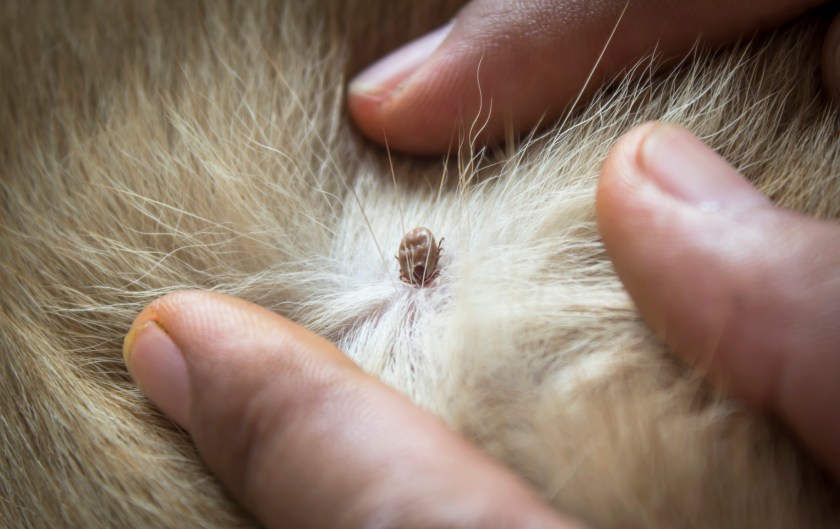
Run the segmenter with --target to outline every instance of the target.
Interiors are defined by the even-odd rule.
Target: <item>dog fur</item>
[[[840,218],[840,127],[837,109],[820,91],[819,56],[828,10],[718,53],[695,52],[657,75],[652,58],[551,128],[501,149],[471,149],[469,123],[460,153],[445,161],[393,156],[393,179],[388,154],[359,138],[346,117],[344,88],[349,75],[399,43],[445,22],[458,8],[446,1],[189,2],[80,0],[72,3],[18,0],[0,5],[0,191],[0,527],[253,527],[257,524],[231,501],[200,461],[188,438],[149,403],[130,380],[120,356],[122,338],[141,307],[165,293],[188,288],[211,289],[262,304],[333,340],[358,364],[436,415],[529,481],[547,501],[593,528],[829,528],[840,524],[840,493],[782,426],[711,389],[663,348],[644,326],[605,255],[594,221],[594,191],[600,165],[617,138],[634,124],[658,118],[686,126],[718,150],[778,204],[824,219]],[[438,278],[423,288],[401,282],[395,255],[404,232],[420,224],[445,239]]]

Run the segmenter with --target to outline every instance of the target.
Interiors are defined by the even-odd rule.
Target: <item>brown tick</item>
[[[437,266],[442,247],[443,237],[440,245],[435,241],[435,237],[429,229],[424,227],[416,227],[407,232],[399,246],[397,258],[400,268],[400,280],[413,285],[424,286],[435,278],[438,272]]]

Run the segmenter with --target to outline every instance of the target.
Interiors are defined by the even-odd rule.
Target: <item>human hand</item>
[[[390,148],[416,154],[437,154],[448,150],[459,122],[469,125],[483,108],[479,124],[488,118],[480,139],[500,140],[509,126],[515,132],[529,130],[545,117],[546,123],[558,117],[580,95],[584,97],[655,49],[665,57],[681,56],[699,41],[704,46],[721,45],[758,30],[770,28],[819,4],[823,0],[778,0],[722,2],[713,0],[602,0],[594,2],[584,0],[538,1],[474,0],[459,12],[454,22],[406,45],[358,75],[349,88],[348,109],[362,133],[381,143],[387,138]],[[826,53],[826,66],[836,74],[840,68],[836,45],[832,54]],[[840,92],[840,83],[834,83],[833,90]]]
[[[651,122],[630,131],[613,148],[602,169],[597,196],[597,218],[603,241],[617,272],[648,324],[672,349],[719,386],[763,410],[779,415],[833,474],[840,480],[840,265],[840,223],[820,221],[774,206],[729,164],[687,131],[672,125]]]
[[[384,527],[417,528],[523,528],[568,529],[575,526],[538,501],[522,482],[450,431],[443,423],[362,371],[328,341],[265,309],[240,300],[203,292],[181,292],[158,299],[139,315],[126,338],[124,351],[128,369],[146,395],[188,432],[210,469],[238,501],[266,527],[325,528]]]

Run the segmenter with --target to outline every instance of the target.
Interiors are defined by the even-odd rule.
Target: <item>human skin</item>
[[[522,482],[481,454],[435,419],[354,366],[334,345],[274,313],[243,301],[203,292],[183,292],[158,299],[138,316],[125,341],[126,364],[141,389],[169,416],[188,431],[208,465],[234,496],[267,527],[574,527],[537,500]],[[597,195],[597,218],[606,247],[618,273],[649,325],[678,353],[728,391],[786,422],[834,476],[840,479],[840,329],[840,233],[835,223],[815,221],[774,206],[721,158],[684,130],[666,124],[647,124],[632,130],[616,144],[604,164]],[[508,42],[511,37],[505,18],[515,27],[528,26],[530,17],[538,17],[544,33],[517,31],[536,40],[514,43],[515,49],[533,49],[534,58],[546,49],[546,31],[557,31],[561,43],[573,42],[590,28],[594,34],[611,25],[597,10],[624,6],[606,1],[567,28],[562,19],[544,18],[554,4],[521,3],[494,16],[486,10],[503,5],[497,2],[474,2],[463,11],[443,46],[470,51],[471,36],[478,35],[480,43]],[[810,7],[814,2],[719,3],[650,1],[646,5],[678,20],[687,20],[685,9],[694,9],[703,25],[684,27],[664,41],[677,43],[664,51],[677,54],[704,32],[710,45],[777,23]],[[556,101],[543,101],[544,93],[523,100],[562,110],[589,72],[569,64],[568,90],[555,90]],[[438,77],[424,97],[422,85],[398,88],[400,98],[415,89],[420,102],[432,98],[439,84],[444,94],[458,93],[457,82]],[[410,149],[411,145],[392,142],[402,126],[410,128],[412,111],[409,106],[388,132],[389,143]],[[515,80],[524,76],[501,74],[521,65],[503,61],[500,65],[482,63],[482,70]],[[498,22],[476,33],[460,24],[470,17],[490,18]],[[650,42],[639,42],[637,52],[607,60],[616,70],[639,55]],[[655,24],[645,9],[625,13],[625,22]],[[459,79],[459,68],[448,58],[446,71]],[[435,79],[435,70],[422,61],[416,65]],[[432,140],[416,152],[435,152]],[[365,118],[353,111],[363,131]],[[523,110],[520,125],[530,126]]]
[[[539,122],[550,123],[576,101],[582,100],[607,81],[654,51],[661,58],[682,57],[696,45],[709,49],[775,26],[820,4],[822,0],[766,0],[761,2],[705,0],[652,0],[628,2],[624,0],[532,0],[513,2],[506,0],[475,0],[464,7],[450,23],[398,49],[359,74],[349,85],[348,108],[359,130],[375,141],[388,144],[391,149],[417,154],[443,154],[463,130],[470,131],[472,122],[482,125],[478,140],[504,140],[507,129],[526,133]]]

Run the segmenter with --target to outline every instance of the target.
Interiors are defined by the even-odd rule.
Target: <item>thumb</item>
[[[718,384],[755,405],[781,416],[836,476],[840,478],[840,302],[840,224],[817,221],[774,206],[726,162],[687,131],[671,125],[651,123],[631,131],[613,149],[603,167],[597,198],[597,215],[602,237],[616,270],[647,322],[675,351]]]
[[[568,527],[548,507],[537,501],[521,482],[463,441],[436,419],[363,372],[329,342],[275,314],[247,302],[210,293],[182,292],[156,300],[139,315],[125,341],[126,365],[142,390],[169,416],[188,431],[208,466],[237,499],[267,527],[368,527],[445,528],[504,527],[555,528]]]
[[[556,119],[579,95],[584,96],[656,48],[666,57],[684,53],[700,39],[704,45],[717,46],[746,33],[770,27],[805,11],[822,0],[765,0],[761,2],[726,2],[703,0],[608,0],[595,2],[579,0],[543,1],[473,0],[458,14],[453,22],[401,48],[360,74],[349,86],[348,109],[362,132],[380,143],[386,140],[392,148],[418,154],[444,153],[458,137],[458,128],[475,122],[480,139],[501,139],[509,126],[515,131],[532,129],[541,119]]]

